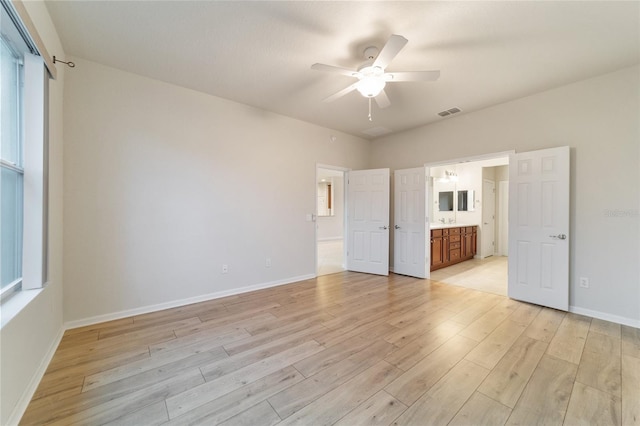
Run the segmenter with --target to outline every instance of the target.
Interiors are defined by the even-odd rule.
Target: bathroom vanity
[[[431,271],[455,264],[473,258],[477,252],[477,225],[448,224],[431,224],[431,265],[430,269]]]

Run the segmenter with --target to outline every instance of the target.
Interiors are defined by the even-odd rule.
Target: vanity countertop
[[[473,226],[477,226],[476,224],[458,223],[443,224],[441,223],[430,223],[430,229],[440,229],[451,228],[460,227]]]

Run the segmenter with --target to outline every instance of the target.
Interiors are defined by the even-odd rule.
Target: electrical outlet
[[[579,279],[579,283],[580,287],[585,288],[589,288],[589,282],[588,278],[584,277],[580,277]]]
[[[222,267],[222,273],[224,274],[228,273],[228,266],[227,264],[223,264]]]
[[[266,258],[265,263],[265,267],[270,268],[272,263],[271,262],[271,258]]]

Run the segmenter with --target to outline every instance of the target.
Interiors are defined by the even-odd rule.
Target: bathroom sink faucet
[[[448,219],[449,224],[451,224],[455,223],[455,219],[451,218]]]
[[[445,224],[445,219],[444,218],[440,218],[439,221],[444,224]]]

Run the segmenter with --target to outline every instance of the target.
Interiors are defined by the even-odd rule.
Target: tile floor
[[[483,259],[473,259],[466,261],[441,269],[431,272],[431,279],[444,283],[455,285],[504,296],[507,296],[507,257],[501,256],[493,256]]]
[[[345,271],[343,256],[343,239],[338,240],[320,241],[317,244],[317,252],[318,258],[317,269],[317,275],[320,276]]]

